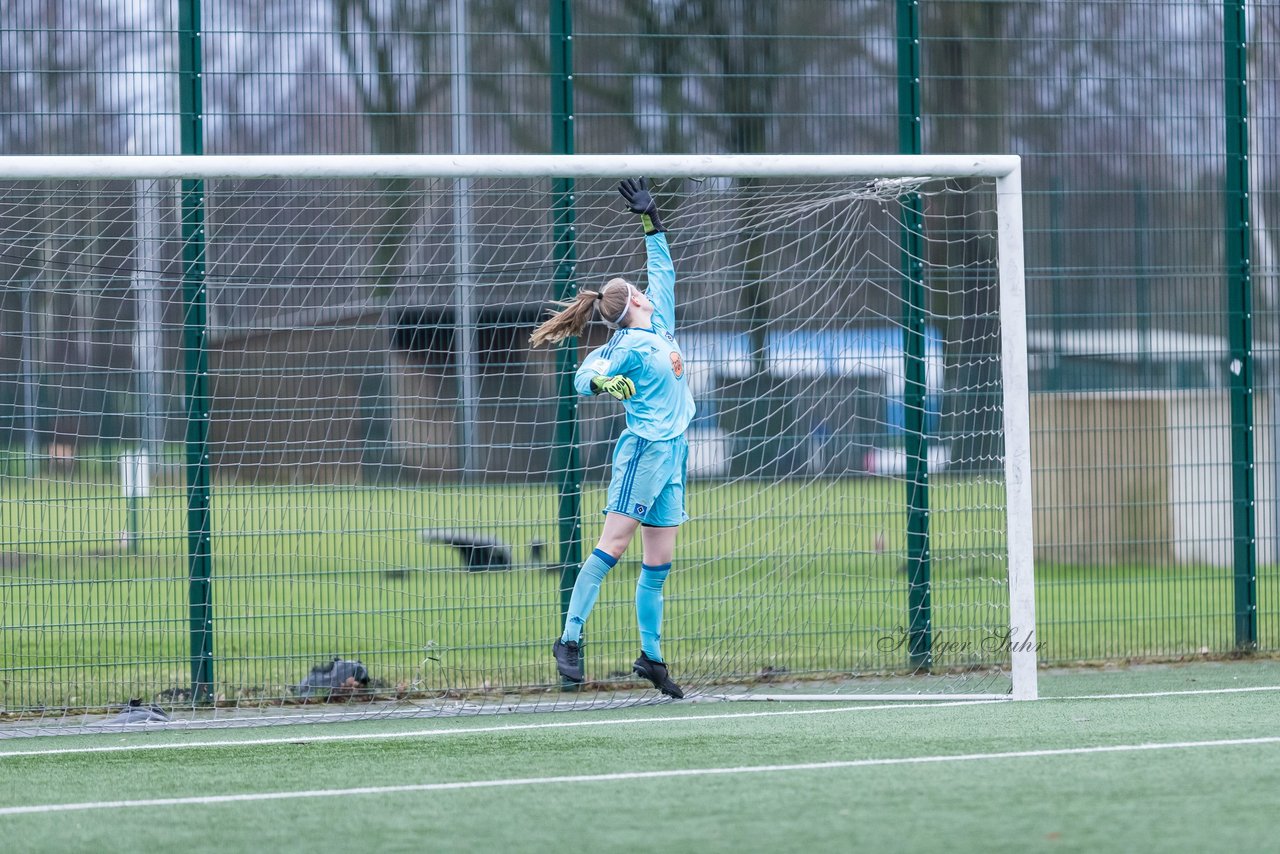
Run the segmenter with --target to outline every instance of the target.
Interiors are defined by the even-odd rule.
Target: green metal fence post
[[[212,618],[211,580],[212,574],[209,437],[210,401],[208,390],[207,293],[205,278],[205,252],[204,181],[185,179],[181,183],[182,272],[184,312],[182,339],[186,396],[186,459],[190,645],[192,692],[194,702],[211,699],[213,679]],[[198,155],[203,153],[202,111],[201,10],[199,0],[180,0],[178,26],[179,70],[180,141],[182,154]]]
[[[931,580],[926,366],[927,296],[923,279],[923,218],[921,196],[912,193],[905,201],[903,213],[901,265],[904,361],[903,422],[906,468],[908,599],[908,646],[911,666],[918,670],[932,667]],[[899,151],[905,154],[922,154],[920,54],[918,0],[899,0],[897,14],[897,48]]]
[[[1225,247],[1230,388],[1230,429],[1231,433],[1234,603],[1236,648],[1246,650],[1257,648],[1257,606],[1256,492],[1254,448],[1254,386],[1251,251],[1252,232],[1249,199],[1246,1],[1225,0],[1223,33],[1226,164],[1225,217]]]
[[[568,612],[570,597],[582,560],[582,532],[581,517],[582,487],[578,445],[578,398],[573,382],[578,342],[575,337],[562,342],[556,353],[559,405],[555,433],[556,465],[560,474],[558,518],[559,524],[561,572],[560,593],[560,618],[562,624]],[[550,0],[552,148],[556,154],[572,154],[574,150],[572,0]],[[555,291],[560,299],[570,299],[576,291],[576,268],[574,183],[572,179],[554,178],[552,182],[555,274]]]

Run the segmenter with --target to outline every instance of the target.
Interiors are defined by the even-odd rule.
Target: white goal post
[[[937,672],[957,674],[955,686],[931,694],[928,688],[918,691],[869,651],[864,661],[850,668],[842,664],[833,642],[820,638],[806,641],[809,624],[794,627],[796,640],[817,664],[813,668],[854,677],[872,674],[887,687],[856,694],[858,697],[917,698],[935,697],[938,699],[1037,699],[1037,649],[1041,649],[1035,625],[1029,399],[1020,157],[1010,155],[204,155],[204,156],[0,156],[0,266],[8,259],[14,293],[35,294],[44,300],[44,318],[31,321],[24,302],[21,369],[30,373],[35,345],[29,343],[55,330],[48,327],[56,321],[54,310],[77,311],[93,297],[87,285],[31,284],[31,269],[89,270],[105,282],[132,268],[129,321],[143,327],[145,317],[171,324],[177,315],[172,306],[162,306],[154,285],[150,291],[136,283],[147,266],[137,253],[162,253],[182,241],[174,236],[178,231],[180,201],[177,181],[241,182],[233,192],[251,200],[253,182],[313,182],[334,188],[326,198],[348,192],[361,201],[352,203],[345,218],[332,224],[306,211],[306,201],[296,202],[287,222],[267,207],[230,218],[224,212],[211,212],[209,220],[201,218],[196,227],[204,229],[226,228],[232,218],[238,233],[261,244],[236,256],[235,262],[222,262],[222,273],[213,268],[220,262],[214,252],[198,261],[210,264],[208,276],[223,275],[238,301],[233,312],[221,305],[216,321],[231,332],[210,331],[206,343],[217,335],[264,339],[266,336],[292,334],[288,348],[301,347],[304,340],[328,353],[341,353],[354,345],[334,342],[350,331],[385,325],[386,311],[375,322],[369,299],[363,303],[336,296],[315,296],[289,303],[290,315],[274,304],[266,305],[289,288],[289,277],[272,271],[287,263],[276,259],[290,254],[284,242],[303,236],[310,241],[306,261],[320,271],[311,276],[313,282],[325,282],[325,264],[333,269],[333,280],[348,275],[372,282],[385,272],[386,259],[378,260],[380,244],[389,229],[395,230],[395,238],[413,246],[406,251],[407,260],[395,258],[422,280],[439,281],[438,290],[452,294],[477,282],[487,283],[499,274],[520,283],[526,279],[551,280],[544,272],[529,272],[531,250],[512,261],[494,241],[501,228],[520,228],[546,212],[519,211],[504,219],[499,213],[458,214],[457,204],[471,205],[469,194],[488,195],[496,204],[520,204],[518,195],[503,195],[503,182],[513,182],[514,186],[536,186],[530,183],[556,180],[593,181],[594,205],[585,227],[598,230],[577,238],[587,244],[603,228],[627,229],[620,214],[612,220],[605,200],[608,183],[632,176],[657,176],[674,184],[683,179],[689,186],[754,179],[766,183],[796,181],[771,196],[765,197],[755,219],[742,213],[734,223],[717,222],[712,202],[700,202],[692,190],[681,196],[684,207],[677,209],[667,227],[672,228],[672,248],[679,274],[684,244],[683,221],[704,225],[707,236],[690,251],[698,253],[698,273],[694,276],[702,288],[697,293],[699,317],[710,318],[691,333],[712,361],[721,367],[746,364],[747,359],[762,365],[769,356],[745,352],[743,341],[766,341],[765,332],[749,328],[759,309],[786,320],[769,331],[768,347],[792,347],[797,359],[809,359],[808,353],[828,348],[815,358],[831,364],[841,363],[842,354],[829,352],[849,341],[874,342],[891,339],[884,331],[900,324],[887,310],[876,315],[849,306],[860,297],[848,296],[874,290],[876,305],[898,306],[898,296],[888,284],[903,251],[899,246],[888,252],[880,244],[890,245],[897,237],[893,230],[905,221],[895,209],[919,194],[935,193],[938,198],[982,194],[978,212],[938,202],[940,212],[927,214],[944,228],[954,230],[938,238],[931,251],[944,260],[914,258],[950,282],[939,292],[948,307],[980,306],[964,318],[980,326],[989,341],[990,377],[981,393],[998,400],[999,422],[993,429],[999,456],[977,485],[963,480],[963,469],[943,456],[925,463],[926,469],[951,463],[958,472],[934,517],[958,520],[955,525],[973,524],[981,529],[985,558],[996,555],[1005,562],[1003,577],[994,579],[981,561],[964,555],[940,555],[939,560],[951,560],[956,571],[940,589],[936,607],[943,615],[965,611],[999,615],[982,617],[981,626],[989,627],[992,619],[1007,620],[1001,653],[1007,663],[1008,690],[974,680],[979,690],[966,690],[966,669],[976,670],[990,663],[974,646],[982,644],[982,630],[970,627],[955,643],[965,647],[944,660],[942,656]],[[712,410],[725,422],[707,428],[691,464],[717,485],[698,512],[727,520],[705,536],[709,553],[717,542],[741,543],[742,558],[724,570],[737,586],[728,592],[720,579],[709,578],[694,597],[701,604],[689,607],[701,621],[714,627],[715,662],[698,658],[701,653],[692,639],[678,647],[691,663],[687,672],[697,689],[715,693],[724,685],[747,683],[763,672],[760,681],[778,682],[777,673],[759,664],[773,653],[769,647],[734,638],[739,631],[744,637],[765,631],[764,617],[734,613],[715,600],[722,596],[749,609],[759,589],[793,584],[800,570],[774,568],[769,549],[777,548],[789,532],[786,524],[757,532],[772,509],[759,509],[748,494],[753,484],[772,484],[775,477],[794,480],[794,491],[778,501],[810,502],[815,515],[832,502],[867,502],[848,514],[848,525],[819,535],[799,534],[811,522],[807,515],[792,528],[797,536],[796,562],[812,561],[812,557],[845,548],[852,557],[836,569],[836,590],[857,589],[862,598],[850,605],[840,603],[838,594],[825,592],[820,582],[805,581],[796,595],[833,599],[803,620],[837,619],[847,616],[840,609],[849,607],[855,612],[850,622],[867,635],[858,649],[872,650],[878,631],[886,649],[893,632],[906,632],[893,624],[887,607],[868,615],[879,590],[898,604],[898,597],[905,596],[895,555],[899,517],[864,496],[889,483],[901,483],[896,460],[903,454],[892,439],[860,439],[838,444],[829,438],[829,430],[846,429],[850,423],[868,423],[867,436],[899,436],[904,431],[901,412],[905,400],[899,366],[888,367],[886,344],[874,343],[883,349],[843,355],[843,363],[856,364],[844,375],[850,383],[860,383],[857,395],[870,388],[887,401],[869,415],[853,392],[835,404],[819,401],[820,390],[808,362],[797,367],[798,362],[771,370],[771,384],[742,384],[746,367],[735,374],[726,367],[721,382],[728,383],[731,379],[744,389],[740,394],[782,394],[781,389],[800,390],[796,399],[787,399],[774,411],[744,402],[736,424],[726,427],[731,404],[717,401]],[[376,422],[382,397],[389,395],[387,382],[399,389],[403,402],[386,418],[372,427],[367,425],[349,428],[360,433],[361,441],[412,447],[422,460],[448,459],[438,465],[443,477],[455,477],[464,492],[481,488],[478,485],[523,483],[525,462],[512,461],[528,450],[523,446],[542,443],[549,447],[561,441],[550,436],[549,415],[539,414],[536,439],[517,429],[511,435],[499,434],[508,415],[481,390],[482,360],[495,358],[483,348],[514,347],[515,344],[480,344],[473,336],[458,344],[449,329],[467,327],[462,335],[474,336],[481,321],[467,294],[443,297],[417,314],[413,324],[398,326],[396,344],[411,353],[412,370],[403,369],[388,381],[372,368],[368,354],[359,351],[342,368],[344,378],[356,377],[336,392],[331,388],[308,390],[316,402],[300,417],[302,409],[289,395],[293,392],[271,391],[270,402],[248,410],[267,419],[324,418],[323,406],[352,406]],[[314,472],[318,478],[348,465],[351,457],[340,449],[329,454],[331,436],[322,430],[290,432],[281,427],[279,436],[250,436],[232,426],[224,430],[221,474],[206,475],[206,481],[186,484],[181,495],[189,500],[194,490],[207,490],[221,476],[241,483],[298,485]],[[429,685],[441,697],[480,696],[493,686],[513,685],[519,691],[546,678],[532,663],[506,647],[525,642],[518,636],[526,625],[507,612],[484,618],[512,621],[502,624],[501,642],[488,637],[474,639],[484,650],[484,674],[456,662],[446,666],[423,663],[435,659],[431,651],[438,642],[431,636],[428,643],[416,637],[404,641],[396,653],[406,660],[417,654],[417,675],[387,677],[408,685],[411,694],[417,685]],[[396,534],[395,524],[415,526],[419,517],[434,520],[435,506],[428,499],[413,513],[402,511],[400,503],[419,500],[404,483],[417,487],[431,481],[424,473],[437,464],[425,461],[410,470],[402,464],[388,482],[396,485],[370,505],[400,521],[375,528],[378,537],[388,540]],[[68,446],[62,437],[69,419],[60,422],[52,414],[44,419],[39,389],[32,391],[28,380],[16,393],[26,421],[16,419],[11,433],[14,437],[26,430],[28,448],[35,442],[35,434],[48,448]],[[273,380],[265,373],[253,375],[255,347],[270,349],[268,344],[248,344],[231,361],[223,361],[220,393],[263,396]],[[991,257],[981,262],[990,271],[992,290],[996,292],[992,309],[983,308],[985,297],[968,299],[976,287],[961,280],[972,275],[973,265],[964,257],[946,254],[979,239],[966,230],[979,221],[988,227],[980,239],[990,246]],[[872,221],[865,233],[872,238],[870,247],[854,250],[843,245],[839,228],[854,228],[824,213],[834,206],[832,199],[858,199],[881,212],[868,214]],[[163,447],[165,435],[177,435],[172,426],[175,406],[163,414],[157,405],[146,403],[146,394],[159,394],[145,377],[109,388],[109,393],[142,401],[136,405],[147,416],[158,422],[169,418],[169,426],[142,427],[140,435],[151,436],[156,447]],[[936,360],[936,373],[932,361],[925,384],[930,401],[921,419],[945,423],[948,413],[944,405],[931,400],[948,392],[943,377],[955,369],[945,341],[930,339],[928,360]],[[402,575],[414,569],[396,565],[411,558],[385,557],[371,536],[368,553],[349,546],[364,571],[382,573],[376,596],[393,598]],[[146,203],[138,200],[121,203],[116,198],[81,206],[66,202],[82,186],[115,185],[113,192],[126,197],[132,181],[139,188],[148,182],[169,182],[158,194],[164,198]],[[347,649],[376,649],[365,654],[377,667],[378,654],[386,653],[392,628],[360,622],[361,609],[372,605],[353,605],[343,614],[355,638]],[[75,478],[74,474],[57,474],[53,451],[41,454],[43,470],[15,481],[18,497],[45,498],[65,488],[49,486],[49,477]],[[625,231],[630,243],[611,236],[608,250],[594,258],[591,276],[607,266],[625,264],[642,276],[643,266],[634,260],[639,244],[634,229]],[[128,560],[138,560],[137,544],[141,536],[142,554],[148,554],[147,533],[133,530],[158,523],[147,520],[145,506],[165,492],[161,486],[141,501],[141,520],[131,519],[121,532],[122,552]],[[803,436],[789,438],[785,465],[770,456],[780,452],[767,448],[763,452],[750,443],[770,442],[763,423],[803,422]],[[763,297],[745,296],[752,286],[752,260],[738,260],[742,251],[770,251],[774,288]],[[350,510],[320,502],[289,509],[297,518],[288,518],[280,524],[305,527],[324,516],[323,524],[341,524],[341,514]],[[483,592],[475,592],[476,602],[491,605],[505,596],[528,596],[542,602],[543,593],[527,593],[512,576],[487,579]],[[305,540],[306,531],[286,534],[273,547],[281,552],[314,550],[306,554],[317,566],[329,564],[328,546]],[[302,350],[282,349],[279,363],[271,366],[272,375],[297,375],[300,386],[314,380]],[[533,521],[498,522],[496,538],[532,537],[537,543],[555,535],[554,523],[538,528]],[[418,382],[418,373],[429,374],[442,402],[426,415],[425,406],[408,391],[405,377],[414,371],[412,382]],[[381,215],[372,207],[356,209],[379,192],[391,204],[418,211],[408,225]],[[42,538],[51,538],[38,524],[16,535],[15,545],[0,542],[0,549],[39,553]],[[440,182],[427,190],[369,190],[362,183],[360,189],[348,191],[342,182]],[[483,248],[488,259],[474,267],[458,260],[464,253],[449,250],[450,235],[463,234],[470,248]],[[612,423],[609,415],[597,413],[598,400],[583,405],[592,424],[588,432],[597,442],[605,442]],[[365,239],[364,269],[352,272],[341,254],[349,244],[342,232],[359,232],[351,241]],[[839,328],[825,322],[833,308],[808,295],[846,289]],[[122,206],[130,206],[131,220],[113,232],[110,228],[83,225],[86,218],[118,216]],[[812,208],[823,207],[824,242],[805,243],[810,239],[804,234]],[[964,578],[964,572],[979,576],[988,592],[973,596],[1001,596],[1007,600],[966,602],[963,599],[965,587],[979,582]],[[412,537],[401,538],[417,542],[447,527],[473,525],[471,516],[462,521],[440,519],[434,526],[423,523],[421,539],[415,527]],[[193,688],[218,691],[203,684],[198,659],[207,653],[211,662],[217,658],[218,650],[197,651],[192,628]],[[314,468],[304,477],[299,466],[312,466],[312,458],[301,465],[283,446],[294,443],[305,450],[314,450]],[[18,221],[34,210],[47,219],[32,226],[29,233],[7,240],[6,234],[24,228]],[[492,307],[493,327],[517,326],[528,319],[522,314],[518,321]],[[813,697],[800,679],[776,696]],[[171,254],[165,262],[165,275],[176,281],[182,258]],[[985,515],[990,499],[987,497],[998,492],[999,526]],[[784,227],[770,232],[771,203],[783,211]],[[438,594],[417,591],[419,615],[431,609],[431,597]],[[671,615],[680,617],[680,582],[673,583]],[[811,204],[804,181],[822,185],[820,202]],[[457,429],[442,440],[442,421],[457,417]],[[100,441],[107,434],[86,436],[102,446],[135,453],[127,447]],[[271,676],[253,677],[262,683],[289,684],[272,669]],[[852,191],[839,188],[835,181],[863,181],[865,185]],[[733,228],[751,229],[754,237],[724,237]],[[244,497],[246,520],[263,510]],[[595,504],[583,503],[582,515],[594,524]],[[167,245],[156,224],[164,216],[170,230]],[[167,469],[152,462],[151,477],[162,481]],[[160,340],[139,335],[134,339],[134,348],[148,349],[146,342]],[[456,392],[450,402],[444,386],[457,374]],[[623,696],[623,688],[602,689],[605,699]],[[494,499],[522,509],[523,498]],[[724,280],[712,276],[718,264],[729,271]],[[945,635],[952,630],[939,617],[936,630]],[[315,651],[307,645],[297,660],[315,657]],[[68,319],[68,328],[89,326],[84,320]],[[450,623],[449,631],[470,638],[465,629]],[[360,599],[355,590],[363,582],[345,581],[353,591],[353,601]],[[234,525],[234,513],[223,509],[222,520]],[[846,479],[869,485],[855,489],[844,485]],[[970,181],[983,181],[983,190],[970,190]],[[214,391],[199,384],[199,394],[212,396]],[[746,696],[763,697],[757,684]],[[145,370],[159,373],[158,358]],[[162,276],[158,261],[148,275]],[[558,449],[545,452],[546,459],[557,459]],[[865,530],[849,531],[852,525],[866,522]],[[167,471],[172,478],[182,465],[172,465]],[[581,466],[599,468],[599,462],[584,461]],[[591,528],[583,545],[590,553]],[[189,400],[181,408],[191,412],[195,404]],[[19,366],[19,355],[4,356]],[[113,249],[117,243],[141,248]],[[195,610],[189,615],[193,626],[198,622]],[[703,669],[690,673],[693,660]],[[456,456],[445,445],[459,445]],[[499,379],[484,379],[496,389]],[[755,469],[743,468],[749,456]],[[94,284],[108,292],[114,285]],[[277,631],[277,627],[261,630],[265,635]],[[48,188],[37,192],[29,188],[40,185]],[[382,273],[369,272],[381,263]],[[568,219],[569,228],[582,225]],[[766,459],[767,466],[760,468],[759,459]],[[181,615],[184,630],[188,614]],[[460,352],[456,359],[445,352]],[[274,656],[262,652],[263,661]],[[448,264],[438,260],[448,254]],[[251,560],[251,549],[242,558]],[[278,281],[264,281],[276,274]],[[834,695],[848,700],[848,693]],[[282,242],[268,245],[269,238]],[[332,573],[348,570],[338,566]]]

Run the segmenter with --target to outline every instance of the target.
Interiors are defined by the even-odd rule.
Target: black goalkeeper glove
[[[660,220],[657,204],[648,189],[647,181],[643,176],[635,180],[627,179],[621,182],[619,186],[619,191],[628,204],[630,211],[641,215],[645,234],[650,235],[666,231]]]
[[[635,393],[635,387],[633,382],[625,376],[597,376],[592,379],[590,384],[594,394],[607,393],[619,400],[629,400]]]

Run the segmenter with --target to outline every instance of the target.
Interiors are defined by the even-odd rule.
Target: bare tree
[[[328,25],[327,10],[312,3],[298,1],[262,3],[257,0],[223,0],[204,6],[205,24],[227,35],[206,41],[204,88],[206,151],[217,153],[287,153],[343,150],[345,138],[345,87],[329,73],[336,58],[323,40],[300,38],[299,33],[320,30]],[[326,117],[323,126],[315,126],[314,114]]]
[[[996,465],[1001,449],[991,446],[999,430],[989,421],[999,410],[999,368],[998,289],[995,265],[994,212],[987,209],[982,196],[961,192],[940,194],[928,214],[930,266],[935,272],[930,287],[932,305],[923,307],[935,322],[943,324],[942,339],[952,344],[948,356],[952,369],[954,431],[958,436],[951,455],[958,465],[976,467]],[[1008,52],[1000,47],[1009,33],[1015,5],[994,1],[940,4],[921,22],[923,95],[927,150],[948,153],[988,153],[1006,150],[1007,128]]]
[[[337,43],[370,129],[375,153],[411,153],[424,150],[429,127],[424,118],[435,100],[447,94],[449,79],[441,67],[441,57],[449,57],[440,46],[447,43],[449,4],[440,0],[332,0]],[[410,238],[418,213],[411,179],[385,178],[377,180],[376,242],[372,248],[370,263],[374,297],[390,297],[406,272]],[[390,373],[383,347],[361,370],[357,389],[365,431],[362,464],[366,478],[375,480],[398,475],[400,460],[391,448],[392,420]]]
[[[429,106],[448,92],[448,76],[441,67],[441,43],[448,32],[448,4],[439,0],[393,0],[375,5],[371,0],[334,0],[336,38],[369,126],[374,152],[386,154],[419,152],[427,148],[425,115]],[[380,238],[374,250],[372,263],[376,295],[389,295],[403,271],[405,253],[414,216],[412,182],[403,178],[380,179]]]
[[[0,326],[5,332],[0,358],[18,360],[17,341],[23,328],[38,330],[29,343],[25,365],[5,375],[16,377],[35,361],[52,381],[42,386],[45,407],[38,429],[69,444],[89,438],[109,437],[120,432],[118,389],[119,376],[104,369],[111,361],[122,301],[115,298],[122,261],[102,258],[106,246],[119,237],[119,228],[102,215],[107,196],[90,186],[87,191],[58,187],[37,200],[10,199],[0,228],[12,249],[0,262],[0,302],[6,310]],[[121,27],[118,9],[101,0],[44,0],[40,2],[0,1],[0,19],[6,23],[0,39],[5,68],[0,74],[0,145],[7,154],[115,154],[124,151],[126,117],[106,73],[125,64],[131,50],[131,34]]]

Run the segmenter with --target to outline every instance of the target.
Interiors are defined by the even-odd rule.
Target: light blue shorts
[[[651,527],[676,527],[689,518],[684,507],[685,481],[688,453],[687,441],[683,435],[671,440],[657,441],[643,439],[625,429],[615,447],[606,513],[613,512],[632,517]]]

